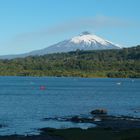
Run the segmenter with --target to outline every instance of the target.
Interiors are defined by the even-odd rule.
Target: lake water
[[[43,121],[42,118],[53,117],[61,117],[77,115],[88,115],[91,110],[99,108],[106,108],[110,114],[115,115],[126,115],[131,116],[140,117],[140,79],[127,79],[95,78],[68,78],[46,77],[41,78],[37,77],[0,77],[0,123],[6,127],[0,128],[0,135],[15,134],[36,134],[38,133],[37,129],[45,127],[64,128],[71,127],[80,127],[84,128],[88,127],[92,127],[92,124],[76,124],[68,122],[47,121]]]

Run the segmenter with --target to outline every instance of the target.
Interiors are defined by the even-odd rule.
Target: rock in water
[[[107,114],[107,110],[105,109],[96,109],[90,112],[92,115],[106,115]]]

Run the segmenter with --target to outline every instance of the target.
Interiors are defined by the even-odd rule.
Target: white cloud
[[[80,30],[88,28],[90,28],[94,30],[102,29],[113,28],[132,28],[140,25],[139,23],[135,23],[135,22],[122,19],[115,18],[111,17],[103,16],[97,16],[95,17],[87,18],[83,18],[75,20],[68,21],[64,23],[62,23],[58,25],[51,27],[44,28],[37,31],[32,32],[22,33],[16,36],[13,40],[18,41],[24,41],[38,39],[45,36],[49,37],[49,36],[58,34],[65,33],[73,31]]]

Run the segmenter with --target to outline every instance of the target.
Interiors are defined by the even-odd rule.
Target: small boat
[[[120,85],[121,85],[121,82],[119,82],[115,84]]]

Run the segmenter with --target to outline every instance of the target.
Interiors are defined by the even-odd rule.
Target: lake
[[[0,135],[21,134],[38,134],[37,129],[45,127],[61,128],[74,127],[79,127],[83,128],[92,127],[92,124],[76,124],[68,122],[45,121],[42,119],[49,117],[61,117],[79,115],[88,115],[91,110],[99,108],[106,108],[109,114],[114,115],[125,115],[129,116],[140,117],[140,79],[132,79],[110,78],[80,78],[46,77],[0,77],[0,123],[6,127],[0,128]]]

